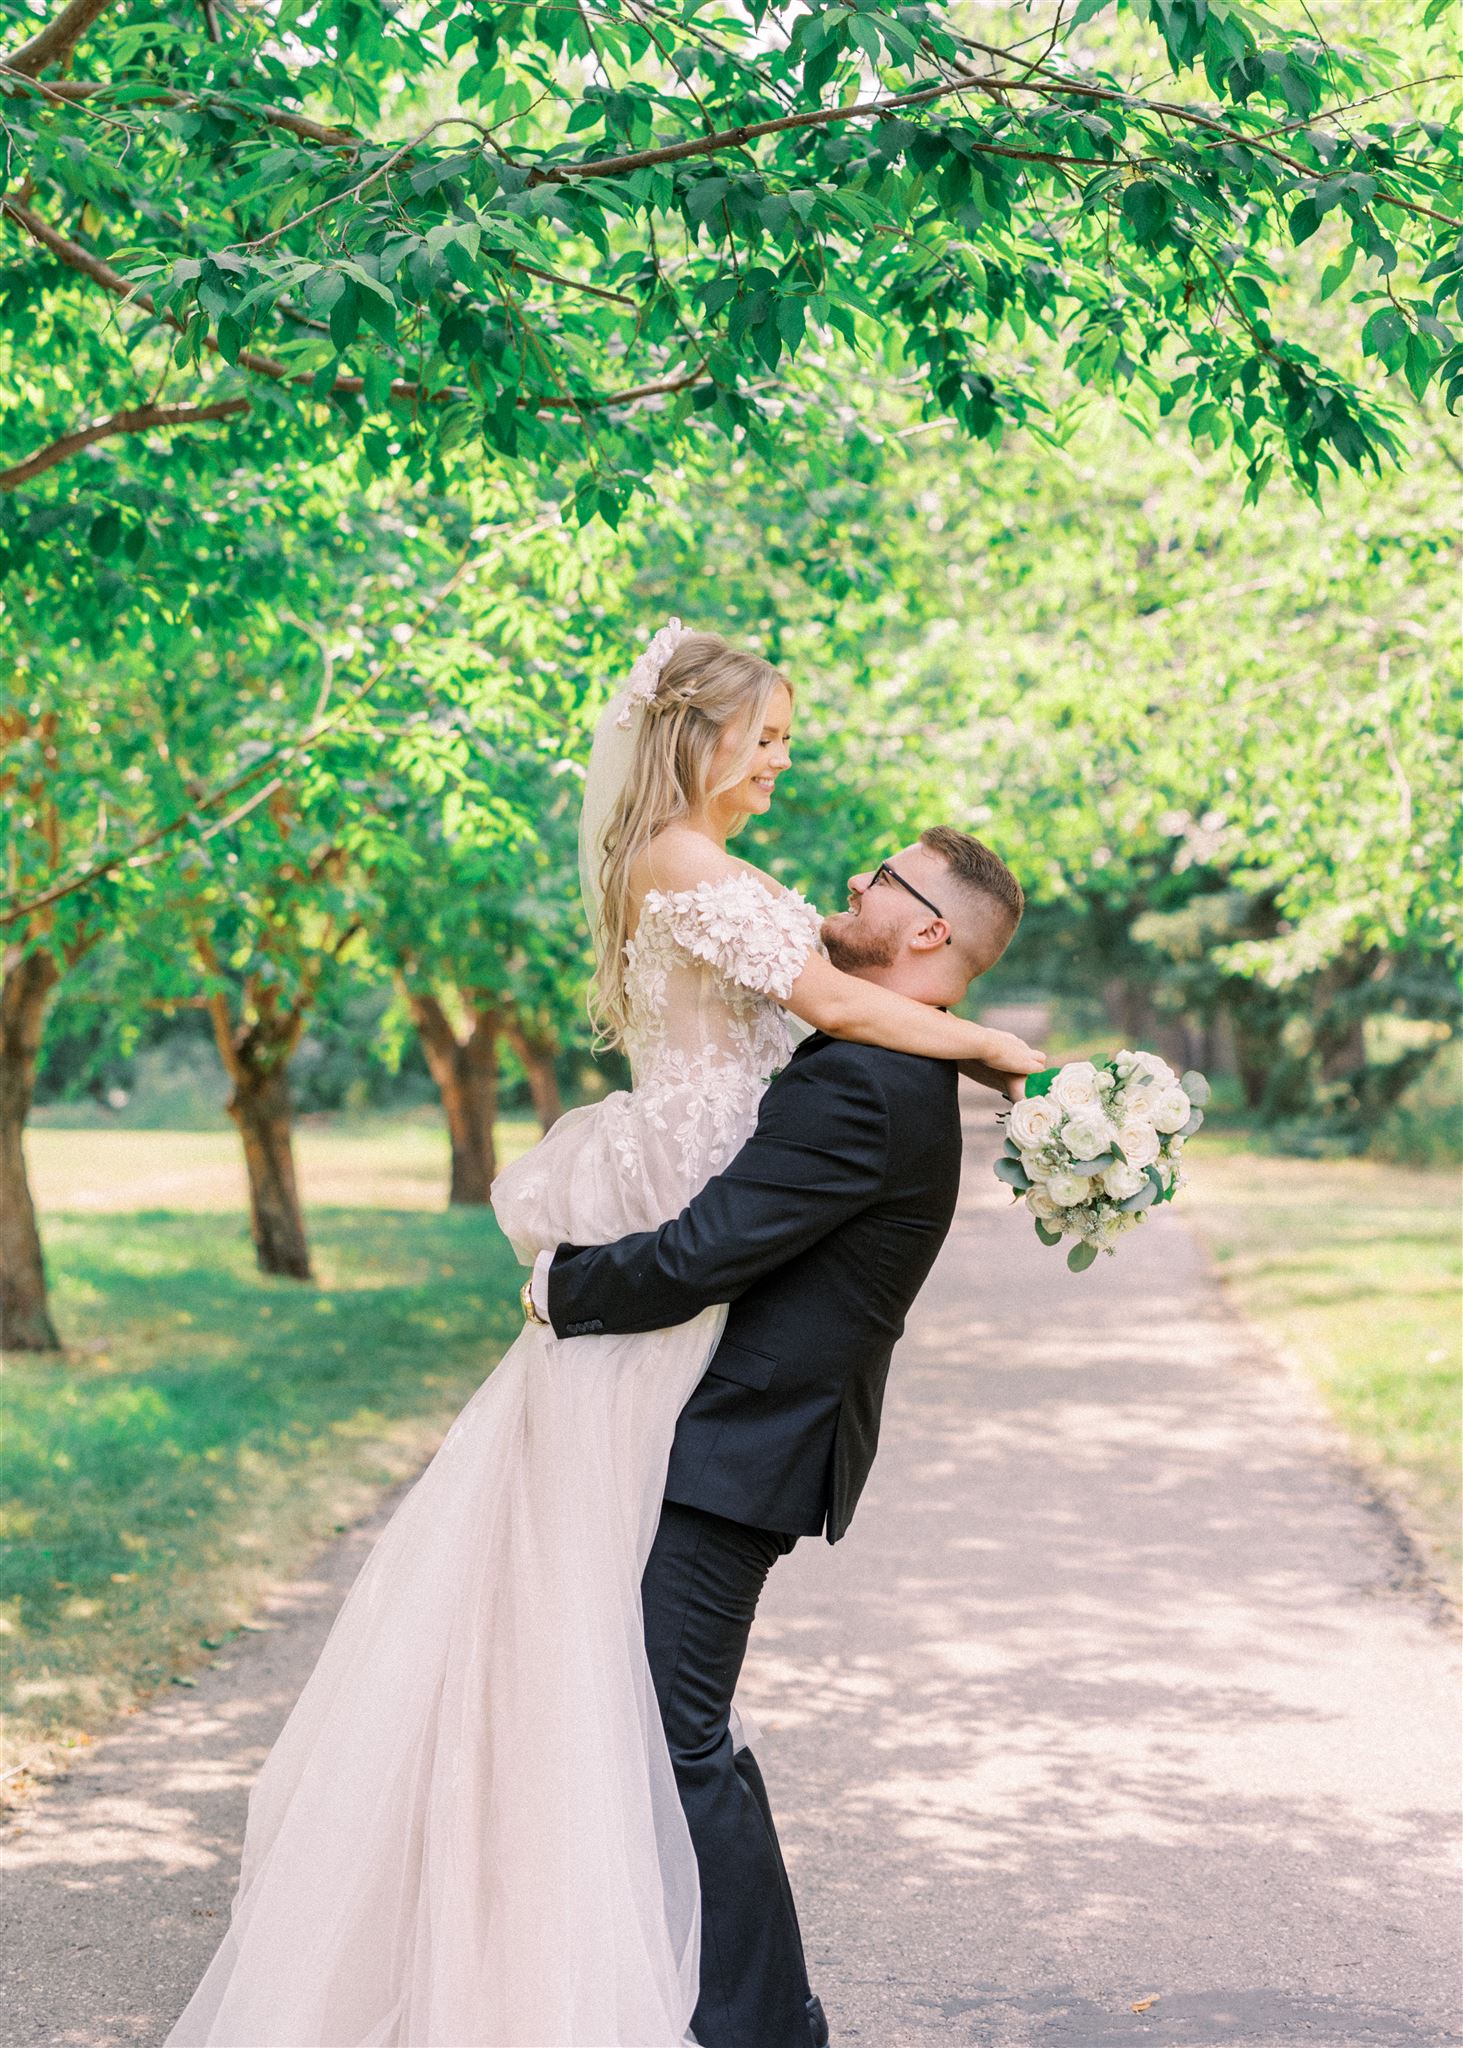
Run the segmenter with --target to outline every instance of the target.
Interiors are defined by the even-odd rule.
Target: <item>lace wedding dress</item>
[[[181,2048],[680,2048],[696,2001],[699,1940],[698,1880],[644,1657],[639,1596],[678,1412],[701,1376],[726,1312],[714,1307],[686,1324],[645,1335],[564,1340],[529,1325],[463,1411],[376,1544],[253,1791],[231,1928],[168,2044]],[[817,942],[818,915],[799,895],[771,893],[747,870],[718,883],[648,896],[626,958],[633,1090],[573,1111],[494,1184],[494,1209],[521,1259],[562,1241],[605,1242],[671,1218],[749,1135],[765,1083],[789,1052],[783,999]]]

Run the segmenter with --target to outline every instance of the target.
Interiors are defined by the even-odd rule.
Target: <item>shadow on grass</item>
[[[33,1665],[47,1638],[163,1595],[160,1577],[206,1571],[242,1545],[265,1561],[283,1496],[298,1483],[370,1476],[371,1449],[401,1424],[451,1413],[485,1375],[515,1333],[518,1268],[489,1211],[322,1210],[311,1215],[320,1285],[306,1286],[259,1277],[240,1218],[157,1212],[53,1218],[48,1235],[58,1317],[73,1346],[65,1359],[15,1358],[4,1391],[6,1504],[0,1514],[0,1593]]]

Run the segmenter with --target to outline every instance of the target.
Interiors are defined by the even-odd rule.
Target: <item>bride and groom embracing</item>
[[[673,622],[659,632],[598,725],[586,785],[580,852],[599,953],[594,1002],[603,1028],[628,1053],[634,1086],[569,1113],[493,1186],[496,1215],[531,1272],[524,1331],[471,1400],[375,1545],[253,1790],[232,1924],[168,2045],[175,2048],[812,2048],[827,2040],[763,1783],[732,1699],[758,1597],[770,1566],[805,1534],[843,1535],[871,1465],[890,1351],[952,1220],[959,1178],[958,1070],[1014,1096],[1043,1060],[1019,1040],[949,1014],[1010,940],[1023,909],[1017,881],[982,843],[944,826],[850,880],[848,910],[828,918],[726,849],[746,817],[766,812],[789,758],[792,690],[765,660]],[[814,1028],[793,1050],[789,1018]]]

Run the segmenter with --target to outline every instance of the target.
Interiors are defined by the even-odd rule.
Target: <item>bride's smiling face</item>
[[[726,820],[742,815],[767,813],[771,806],[778,778],[790,765],[792,698],[786,686],[779,681],[768,700],[751,762],[742,779],[713,798],[711,808]],[[744,727],[726,730],[712,759],[711,785],[714,789],[721,775],[733,769],[745,754],[747,734]]]

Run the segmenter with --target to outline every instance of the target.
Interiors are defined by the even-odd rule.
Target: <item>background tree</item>
[[[484,1204],[497,1169],[495,1142],[502,1042],[509,1043],[521,1064],[542,1129],[548,1129],[562,1108],[555,1062],[565,1030],[583,1040],[590,947],[579,900],[577,842],[580,778],[564,747],[582,740],[571,678],[541,678],[537,700],[500,703],[490,729],[472,735],[492,782],[494,811],[472,804],[443,806],[437,793],[384,782],[378,791],[382,831],[369,856],[371,944],[391,975],[415,1028],[441,1099],[450,1141],[450,1202]],[[550,716],[549,699],[560,699],[559,716]]]

